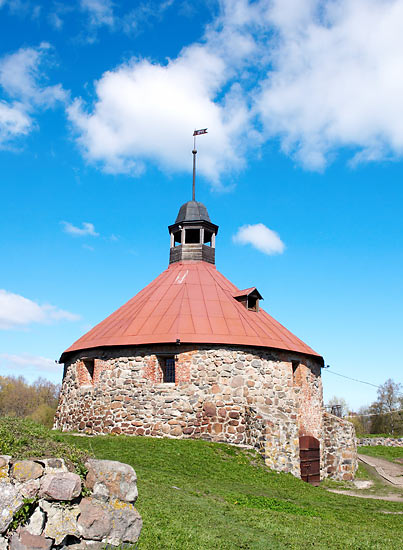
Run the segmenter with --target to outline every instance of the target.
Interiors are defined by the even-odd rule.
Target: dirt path
[[[397,464],[381,458],[358,454],[359,460],[368,465],[373,467],[381,477],[389,483],[399,488],[403,488],[403,465]]]
[[[403,502],[403,497],[393,494],[381,496],[377,495],[361,494],[354,491],[346,490],[331,489],[327,489],[329,492],[361,498],[372,499],[383,500],[395,502]]]

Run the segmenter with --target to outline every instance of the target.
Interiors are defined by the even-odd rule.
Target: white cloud
[[[256,108],[264,123],[266,137],[280,136],[283,151],[293,155],[303,165],[311,169],[323,169],[337,148],[349,147],[356,156],[355,160],[377,160],[395,155],[401,157],[403,153],[403,71],[403,34],[400,29],[403,18],[403,0],[337,0],[300,2],[296,0],[275,0],[267,20],[276,29],[276,40],[272,45],[272,68],[256,96]]]
[[[80,5],[82,10],[88,12],[90,19],[90,24],[96,27],[104,25],[109,26],[113,26],[115,22],[113,11],[113,3],[109,0],[81,0]]]
[[[17,102],[9,104],[0,100],[0,144],[11,141],[15,136],[28,134],[30,130],[32,122],[29,116],[24,110],[23,106]]]
[[[53,86],[42,86],[41,82],[43,79],[40,68],[41,64],[50,48],[49,43],[43,43],[37,48],[22,48],[16,52],[5,56],[0,61],[0,85],[10,97],[17,98],[26,105],[37,105],[47,107],[52,107],[58,101],[64,101],[67,95],[60,84]]]
[[[60,373],[61,368],[59,364],[55,363],[55,360],[40,356],[36,356],[28,354],[14,354],[0,353],[0,365],[3,367],[10,368],[10,374],[14,372],[16,367],[19,371],[33,368],[40,374],[43,371],[54,373],[55,372]]]
[[[9,329],[20,328],[35,323],[49,323],[62,320],[71,321],[75,321],[81,318],[77,315],[48,304],[41,305],[31,300],[20,295],[9,292],[0,288],[0,329]]]
[[[145,161],[152,160],[164,169],[186,171],[191,169],[192,132],[195,128],[209,127],[209,137],[199,139],[198,146],[204,157],[199,171],[215,182],[224,171],[238,169],[243,166],[245,148],[255,144],[257,134],[249,125],[250,114],[241,85],[232,79],[254,50],[254,41],[242,28],[250,23],[223,19],[216,22],[219,32],[215,26],[208,29],[204,41],[183,49],[177,58],[160,65],[144,59],[133,59],[111,71],[106,72],[96,84],[96,102],[89,111],[79,98],[69,108],[68,115],[79,134],[78,141],[88,160],[100,164],[105,171],[113,173],[126,173],[137,175],[142,173]]]
[[[57,12],[53,12],[48,15],[48,20],[50,24],[54,29],[58,30],[62,29],[64,22],[61,16]]]
[[[174,4],[175,0],[163,0],[165,1],[157,0],[147,0],[147,1],[139,3],[136,7],[122,17],[119,23],[124,32],[139,34],[140,32],[144,32],[153,20],[160,20],[163,18],[165,11],[171,7]]]
[[[83,222],[81,228],[74,225],[65,221],[60,222],[63,226],[66,233],[76,236],[95,236],[96,238],[100,234],[96,232],[93,224],[88,222]]]
[[[268,255],[279,254],[283,253],[285,246],[276,232],[270,229],[262,223],[251,225],[245,225],[239,228],[237,232],[233,237],[233,241],[238,244],[250,244],[259,251]]]
[[[61,365],[55,362],[55,360],[45,357],[32,355],[28,353],[16,354],[4,353],[0,353],[0,375],[7,376],[22,376],[30,382],[33,382],[39,378],[44,378],[50,380],[54,383],[60,383],[63,375],[63,369]]]
[[[242,0],[220,0],[219,15],[207,28],[202,40],[183,49],[176,58],[160,63],[137,58],[104,73],[96,84],[96,101],[87,107],[79,98],[69,107],[68,116],[79,134],[78,141],[87,159],[102,166],[107,172],[141,174],[149,160],[170,171],[191,170],[190,135],[195,127],[209,127],[209,136],[198,141],[201,154],[200,171],[212,181],[218,181],[221,174],[242,168],[247,151],[254,152],[262,141],[279,140],[282,150],[308,169],[322,170],[341,148],[350,150],[355,163],[403,156],[403,34],[400,29],[403,18],[403,0]],[[101,3],[107,14],[112,3]]]
[[[49,86],[44,85],[44,77],[41,68],[44,63],[50,47],[48,43],[43,43],[37,48],[22,48],[16,52],[6,55],[0,59],[0,90],[2,89],[4,98],[0,98],[0,146],[5,145],[18,136],[25,135],[31,131],[34,125],[32,114],[39,109],[45,109],[53,107],[56,103],[65,101],[66,93],[60,84]]]

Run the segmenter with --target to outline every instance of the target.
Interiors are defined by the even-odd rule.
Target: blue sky
[[[264,298],[263,307],[324,357],[331,368],[323,373],[325,397],[341,396],[355,409],[375,400],[376,388],[341,378],[330,371],[378,385],[390,377],[402,383],[403,233],[403,39],[400,26],[403,15],[403,0],[257,0],[113,2],[108,0],[46,1],[0,0],[0,155],[1,169],[0,234],[0,374],[24,375],[29,381],[41,376],[60,382],[63,368],[54,362],[71,343],[135,294],[167,267],[169,248],[167,225],[173,223],[180,205],[191,198],[192,129],[209,127],[209,134],[199,138],[197,198],[207,205],[212,221],[220,226],[217,242],[217,268],[241,288],[257,286]]]

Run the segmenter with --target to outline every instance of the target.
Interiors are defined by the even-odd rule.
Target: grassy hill
[[[0,421],[0,452],[22,457],[55,453],[80,463],[87,454],[128,463],[134,467],[138,475],[139,497],[137,504],[144,521],[143,531],[137,549],[142,550],[235,550],[320,549],[389,550],[401,548],[401,526],[403,505],[379,500],[368,500],[329,493],[322,487],[312,487],[288,474],[278,474],[267,469],[261,457],[252,451],[242,450],[228,445],[189,440],[176,440],[118,436],[80,437],[49,432],[31,422]]]
[[[84,438],[65,435],[64,439],[90,451],[98,457],[123,461],[132,465],[137,472],[139,491],[138,508],[144,520],[144,526],[138,550],[232,550],[323,549],[330,550],[399,549],[402,542],[402,516],[395,512],[403,512],[403,504],[374,500],[368,500],[329,493],[322,487],[312,487],[288,474],[279,474],[268,470],[260,456],[253,452],[242,450],[223,444],[215,444],[202,441],[157,439],[143,437],[107,436]]]

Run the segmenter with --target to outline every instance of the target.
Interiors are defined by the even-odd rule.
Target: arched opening
[[[320,481],[320,442],[312,436],[302,436],[299,438],[300,456],[300,463],[301,479],[315,486],[319,485]]]

